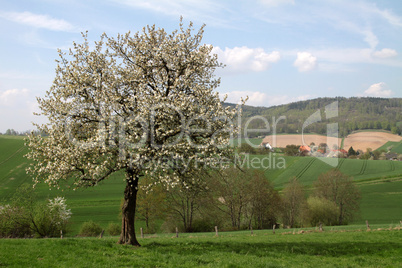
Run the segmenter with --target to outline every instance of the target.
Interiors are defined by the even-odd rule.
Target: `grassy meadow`
[[[267,179],[271,180],[275,187],[280,190],[295,175],[308,189],[321,173],[328,171],[334,166],[342,172],[353,177],[362,192],[361,215],[353,224],[360,224],[367,220],[371,223],[386,224],[395,224],[402,220],[400,205],[402,201],[402,162],[378,160],[331,159],[338,162],[323,162],[329,160],[309,157],[291,157],[271,154],[273,155],[258,155],[250,156],[249,161],[255,159],[260,163],[259,168],[264,169]],[[62,190],[49,189],[45,184],[38,184],[36,193],[41,200],[58,196],[63,196],[67,199],[67,203],[73,214],[71,219],[69,236],[73,236],[77,234],[82,223],[89,220],[97,222],[105,229],[110,222],[120,223],[119,213],[124,187],[124,173],[118,173],[96,187],[76,190],[76,191],[66,188]],[[24,145],[24,140],[20,137],[0,136],[0,204],[6,203],[21,183],[32,183],[31,179],[26,175],[25,170],[29,163],[23,156],[27,151]],[[137,221],[136,228],[144,227],[144,222]],[[278,165],[281,161],[285,165]],[[256,139],[255,143],[262,142]]]
[[[341,228],[322,232],[314,230],[277,230],[275,235],[269,230],[254,231],[253,235],[245,231],[220,233],[218,237],[213,233],[182,234],[177,238],[170,234],[164,234],[148,236],[139,240],[143,247],[139,248],[117,245],[117,237],[93,238],[37,239],[0,239],[0,266],[19,267],[302,267],[399,267],[402,263],[402,233],[399,227],[372,229],[371,231],[359,230],[346,231]]]

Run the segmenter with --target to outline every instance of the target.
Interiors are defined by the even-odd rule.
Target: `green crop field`
[[[355,224],[360,223],[365,220],[375,223],[398,223],[402,218],[399,207],[402,202],[402,162],[378,160],[331,159],[331,163],[327,158],[300,157],[292,157],[272,154],[270,155],[259,155],[249,156],[246,166],[263,169],[267,178],[272,181],[275,187],[280,191],[291,177],[298,177],[301,183],[308,188],[318,177],[322,173],[336,167],[342,172],[353,177],[360,188],[363,196],[361,206],[361,217],[355,220]],[[70,235],[76,235],[82,223],[91,219],[98,223],[105,228],[111,222],[119,223],[120,204],[124,188],[124,173],[118,173],[111,176],[108,180],[93,188],[73,190],[66,188],[62,190],[49,189],[47,185],[39,184],[36,191],[38,196],[41,200],[58,196],[66,197],[68,206],[72,211],[73,215],[70,221]],[[27,159],[22,156],[28,152],[24,145],[24,140],[19,137],[0,136],[0,203],[6,203],[21,183],[32,183],[31,179],[26,175],[25,170],[29,163]],[[144,226],[143,222],[138,222],[137,229]]]
[[[386,179],[373,181],[362,181],[358,183],[362,195],[361,212],[362,217],[372,223],[383,223],[382,219],[387,218],[389,223],[397,223],[401,221],[402,215],[401,207],[402,201],[402,179],[399,178],[394,180],[390,179]]]
[[[31,182],[31,179],[28,178],[25,172],[28,162],[23,156],[27,153],[27,149],[24,145],[24,141],[22,137],[0,136],[0,198],[8,198],[15,190],[18,186],[25,182]]]
[[[221,232],[217,238],[214,233],[180,234],[179,238],[175,238],[172,234],[152,235],[139,240],[143,247],[136,248],[116,244],[117,237],[91,238],[39,239],[0,239],[0,266],[13,267],[399,267],[402,263],[402,233],[399,226],[387,227],[379,229],[365,230],[346,230],[345,227],[321,232],[312,229],[296,230],[292,229],[277,230],[275,235],[269,230],[254,231],[253,235],[246,231],[230,232]]]
[[[263,139],[261,138],[250,138],[246,140],[245,138],[239,138],[241,139],[236,138],[234,139],[232,139],[231,142],[232,145],[236,146],[240,143],[244,143],[248,142],[250,145],[254,145],[256,146],[260,145]]]
[[[379,151],[383,150],[388,151],[388,148],[391,147],[391,148],[390,152],[399,153],[397,154],[402,154],[402,141],[396,142],[389,141],[382,146],[375,150]]]

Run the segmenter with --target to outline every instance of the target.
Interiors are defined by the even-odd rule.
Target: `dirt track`
[[[352,146],[355,150],[360,149],[364,151],[368,148],[375,150],[384,144],[388,141],[398,141],[402,140],[402,137],[397,135],[384,132],[359,132],[350,135],[345,138],[343,148],[347,150]],[[268,142],[274,147],[286,147],[286,145],[294,144],[297,145],[310,145],[313,141],[317,146],[321,143],[327,143],[331,149],[334,144],[341,146],[341,139],[334,138],[328,137],[321,135],[310,135],[306,134],[302,136],[303,135],[294,134],[296,135],[276,135],[276,141],[274,136],[268,136],[263,139],[263,142]]]

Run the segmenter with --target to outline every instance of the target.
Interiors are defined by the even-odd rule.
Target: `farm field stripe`
[[[26,147],[24,146],[23,146],[20,148],[6,159],[1,162],[0,161],[0,165],[1,165],[8,161],[14,157]]]
[[[362,160],[364,161],[361,169],[358,175],[363,175],[367,165],[367,161],[369,160]]]
[[[390,161],[391,169],[391,171],[395,171],[395,166],[393,162],[394,161]]]
[[[339,162],[336,168],[334,169],[339,170],[340,170],[340,169],[342,165],[345,161],[344,157],[343,159],[342,157],[339,161]]]
[[[309,169],[316,159],[317,158],[313,158],[301,171],[296,177],[299,178]]]

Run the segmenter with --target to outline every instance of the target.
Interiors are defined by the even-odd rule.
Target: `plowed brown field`
[[[355,150],[360,149],[364,151],[368,148],[375,150],[384,144],[389,141],[397,142],[402,140],[402,137],[397,135],[385,132],[358,132],[347,136],[344,141],[344,145],[343,148],[347,150],[352,146]],[[321,143],[327,143],[331,149],[334,144],[340,146],[342,140],[339,138],[328,137],[321,135],[311,135],[307,134],[303,135],[291,135],[286,135],[266,136],[263,140],[263,142],[268,142],[274,147],[286,147],[286,145],[294,144],[297,145],[310,145],[313,141],[317,146]]]
[[[394,134],[383,132],[360,132],[351,134],[346,137],[344,141],[344,149],[348,150],[352,145],[355,150],[360,149],[364,151],[368,148],[370,148],[374,150],[380,147],[389,141],[398,142],[402,140],[402,137]]]
[[[268,142],[274,147],[285,147],[292,144],[299,145],[310,145],[313,141],[317,146],[321,143],[327,143],[330,148],[332,148],[334,144],[340,146],[341,141],[342,140],[338,138],[328,137],[321,135],[311,135],[307,134],[303,135],[293,134],[295,135],[292,134],[288,135],[280,135],[272,136],[274,135],[266,136],[263,140],[263,142]]]

